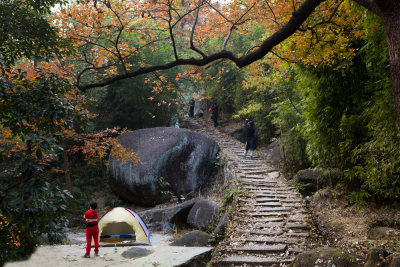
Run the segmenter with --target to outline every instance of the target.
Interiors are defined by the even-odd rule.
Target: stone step
[[[214,265],[215,264],[212,265],[216,267],[223,266],[274,266],[279,265],[277,266],[290,264],[294,259],[294,258],[283,259],[278,257],[261,257],[251,256],[235,255],[233,256],[229,256],[219,261]]]
[[[261,171],[250,171],[242,172],[246,175],[251,175],[264,174],[268,172],[264,170],[259,170]]]
[[[301,204],[304,202],[300,199],[295,198],[297,199],[290,198],[286,198],[288,199],[279,200],[283,203],[297,203]]]
[[[283,204],[282,200],[286,199],[288,196],[284,194],[265,194],[262,196],[254,196],[255,199],[262,198],[274,198],[278,200]],[[252,190],[246,189],[252,194],[260,194],[260,192],[256,190]]]
[[[260,203],[254,204],[254,206],[259,207],[282,207],[281,203],[279,202],[262,202]]]
[[[280,228],[284,226],[283,219],[280,221],[269,222],[265,223],[257,221],[259,222],[259,223],[255,225],[258,228],[264,229],[265,228],[269,229],[274,228]],[[270,230],[266,230],[264,231],[268,231]]]
[[[290,210],[289,208],[279,207],[266,207],[264,208],[258,208],[257,207],[256,212],[261,213],[265,213],[278,212],[282,212],[284,213],[289,211]]]
[[[287,237],[309,237],[309,234],[307,233],[291,232],[288,232],[284,234]]]
[[[257,230],[251,231],[248,233],[252,235],[269,236],[278,236],[283,234],[285,232],[281,230],[277,230],[271,229],[269,230]]]
[[[257,218],[255,221],[255,222],[264,223],[281,222],[283,222],[284,218],[282,217],[265,217],[263,218]]]
[[[298,224],[292,223],[288,223],[284,226],[289,229],[293,229],[308,230],[310,229],[309,225],[305,224]]]
[[[239,177],[242,178],[257,179],[262,179],[266,180],[266,177],[262,175],[254,175],[240,174]],[[268,182],[276,184],[276,181],[267,180]]]
[[[256,198],[256,201],[260,203],[275,203],[281,205],[281,201],[279,199],[273,198]]]
[[[266,166],[268,165],[261,164],[247,163],[239,163],[239,167],[242,168],[262,168],[270,170],[269,171],[273,170],[275,169],[270,169],[270,168]]]
[[[259,246],[253,245],[255,246],[243,246],[232,248],[230,249],[233,251],[252,253],[271,253],[278,252],[282,253],[285,252],[288,247],[287,245],[257,245]]]
[[[268,172],[272,171],[270,169],[265,167],[265,166],[252,167],[246,166],[238,166],[238,170],[246,172],[251,171],[263,171]]]
[[[291,213],[287,212],[258,212],[254,213],[250,213],[249,215],[253,217],[285,217],[289,215]]]
[[[268,181],[258,180],[256,179],[242,178],[242,183],[248,184],[261,185],[271,188],[277,187],[276,186],[276,184],[267,182]]]
[[[279,238],[261,237],[249,237],[244,241],[249,242],[261,243],[270,244],[294,244],[298,243],[298,241],[297,239],[289,238]]]

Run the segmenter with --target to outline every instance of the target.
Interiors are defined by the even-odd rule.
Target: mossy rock
[[[319,248],[299,254],[295,259],[289,266],[292,267],[307,267],[311,266],[320,267],[329,267],[334,266],[338,267],[343,266],[350,267],[354,267],[358,266],[357,261],[355,256],[349,253],[336,248],[324,247],[326,248]]]
[[[369,231],[368,238],[374,240],[387,240],[391,239],[391,231],[392,229],[388,227],[374,227]]]

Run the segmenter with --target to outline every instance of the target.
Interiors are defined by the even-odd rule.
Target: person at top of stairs
[[[245,129],[246,143],[244,152],[243,156],[246,157],[249,150],[250,150],[250,157],[251,159],[253,155],[253,151],[254,151],[256,147],[255,139],[255,135],[254,122],[251,120],[246,118],[244,128]]]

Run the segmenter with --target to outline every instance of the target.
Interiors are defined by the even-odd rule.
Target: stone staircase
[[[292,186],[282,177],[280,171],[261,158],[259,153],[252,158],[243,158],[243,144],[224,134],[200,120],[185,117],[185,122],[192,130],[210,137],[218,143],[222,151],[230,160],[235,162],[235,173],[240,182],[240,187],[248,191],[239,199],[238,206],[231,219],[232,223],[228,229],[224,240],[219,244],[213,266],[286,266],[291,263],[296,255],[305,249],[310,230],[310,216],[306,209],[301,196],[296,188]]]

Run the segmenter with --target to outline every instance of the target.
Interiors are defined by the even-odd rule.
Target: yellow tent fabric
[[[150,244],[150,234],[145,224],[136,213],[131,210],[127,208],[120,207],[116,207],[106,213],[100,220],[98,224],[99,226],[99,235],[119,235],[136,234],[136,241],[133,243],[143,243]]]

